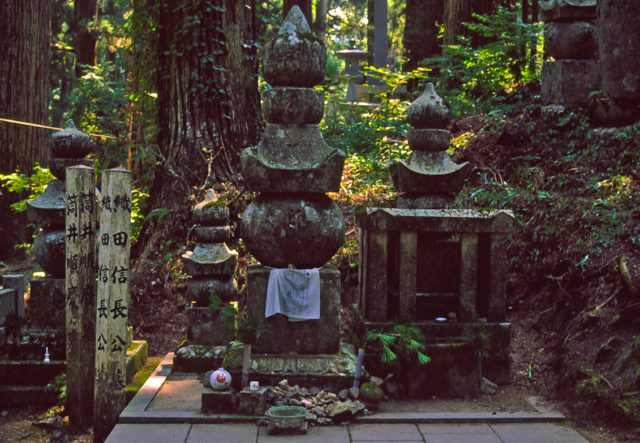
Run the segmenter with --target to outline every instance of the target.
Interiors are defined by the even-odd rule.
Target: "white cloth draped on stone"
[[[288,316],[289,321],[300,321],[320,318],[320,281],[318,269],[301,269],[275,268],[270,271],[265,308],[265,317],[269,317],[278,313]]]

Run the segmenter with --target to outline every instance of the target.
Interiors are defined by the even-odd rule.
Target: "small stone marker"
[[[100,226],[97,287],[95,383],[94,434],[96,441],[103,441],[117,422],[118,416],[125,406],[127,325],[129,311],[130,257],[131,177],[131,172],[123,169],[110,169],[103,172],[102,179],[102,204],[100,216]]]
[[[67,377],[67,406],[71,423],[84,430],[92,424],[93,416],[94,376],[95,372],[95,350],[93,343],[95,337],[96,305],[95,241],[96,219],[95,184],[93,168],[85,166],[76,166],[66,169],[65,247],[65,298]]]

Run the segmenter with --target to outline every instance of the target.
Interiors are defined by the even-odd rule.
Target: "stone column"
[[[555,61],[545,61],[542,71],[542,96],[544,104],[586,104],[590,93],[600,89],[600,70],[596,56],[597,48],[595,27],[593,23],[596,17],[596,0],[540,0],[539,2],[545,26],[545,52],[547,57],[553,57]]]
[[[95,241],[96,221],[95,186],[94,169],[86,166],[77,166],[66,169],[66,234],[65,251],[66,321],[67,395],[66,404],[71,424],[84,430],[93,424],[93,409],[95,354],[93,343],[95,339],[96,301]]]
[[[598,122],[607,125],[620,125],[632,123],[639,118],[638,105],[640,101],[640,48],[640,30],[637,25],[640,18],[640,1],[625,1],[599,0],[597,7],[598,14],[597,27],[602,87],[606,97],[597,101],[595,105],[594,116]]]
[[[125,402],[127,334],[127,326],[130,304],[130,243],[129,239],[131,215],[131,172],[123,169],[108,169],[102,174],[102,200],[100,216],[100,235],[98,259],[97,299],[96,320],[95,349],[94,432],[96,441],[103,441],[117,422],[120,413],[124,408]]]
[[[187,339],[189,344],[212,346],[227,344],[228,332],[224,324],[217,314],[209,307],[212,295],[219,297],[224,303],[235,299],[237,286],[233,276],[235,272],[238,252],[229,250],[225,242],[230,237],[229,216],[229,209],[215,194],[212,189],[207,192],[205,199],[193,208],[193,217],[197,225],[193,230],[197,243],[193,251],[189,251],[182,255],[184,272],[192,276],[187,285],[187,293],[190,305],[188,312]]]
[[[293,267],[302,269],[321,268],[321,319],[289,324],[280,314],[266,320],[270,329],[261,336],[257,347],[263,352],[280,352],[289,347],[288,352],[315,353],[329,353],[338,351],[339,330],[337,326],[339,297],[339,272],[334,268],[323,266],[342,245],[345,226],[343,216],[336,203],[324,193],[339,191],[345,153],[331,148],[324,142],[319,126],[324,110],[324,93],[312,88],[323,80],[326,59],[324,43],[313,35],[300,9],[294,6],[288,14],[276,36],[265,45],[263,67],[265,80],[273,87],[262,92],[262,110],[267,123],[263,136],[258,145],[244,150],[241,157],[243,175],[249,187],[260,194],[249,206],[242,216],[242,234],[248,250],[263,266],[250,267],[247,277],[247,305],[252,314],[264,316],[264,304],[269,273],[267,266],[276,268]]]
[[[76,129],[71,120],[64,129],[53,134],[50,139],[50,146],[52,158],[49,165],[51,171],[55,178],[48,185],[43,193],[36,199],[27,203],[27,213],[29,220],[42,227],[34,242],[34,256],[46,274],[46,278],[35,278],[30,280],[30,327],[36,329],[53,329],[64,330],[65,326],[65,237],[65,171],[68,166],[82,165],[91,166],[94,161],[84,158],[89,153],[92,145],[90,136]],[[56,355],[51,348],[51,359],[64,359],[64,355]]]

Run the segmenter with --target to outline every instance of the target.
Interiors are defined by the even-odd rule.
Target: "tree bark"
[[[49,51],[50,39],[49,35],[50,5],[49,0],[33,0],[26,6],[22,0],[5,0],[0,3],[0,81],[0,117],[48,125],[49,80]],[[30,173],[36,162],[46,167],[48,160],[48,131],[44,129],[0,122],[0,173],[12,173],[17,169],[24,173]],[[0,253],[11,250],[15,241],[23,241],[24,224],[9,212],[8,206],[16,198],[5,193],[0,199],[0,211],[3,215],[0,225]]]
[[[468,36],[472,36],[472,45],[476,47],[487,42],[482,36],[473,36],[461,23],[472,21],[472,13],[483,14],[490,14],[494,12],[497,5],[495,0],[445,0],[444,13],[444,44],[447,45],[455,44],[458,35]]]
[[[151,198],[151,207],[177,207],[186,202],[184,198],[192,186],[201,186],[208,180],[215,182],[239,178],[240,151],[258,142],[262,129],[262,122],[257,84],[257,43],[255,0],[182,0],[179,7],[165,4],[159,9],[157,43],[158,66],[157,71],[159,147],[158,154],[160,165],[156,172]]]
[[[96,20],[98,15],[97,0],[75,0],[74,12],[75,14],[75,41],[76,63],[75,73],[78,78],[85,74],[82,65],[96,66],[96,48],[97,40],[90,28],[89,23]]]
[[[319,0],[316,4],[316,9],[315,20],[313,24],[313,30],[316,35],[325,42],[326,33],[327,17],[329,6],[329,0]]]
[[[302,11],[309,24],[313,24],[312,15],[312,4],[311,0],[284,0],[283,5],[283,19],[287,15],[289,11],[294,5],[298,5]]]
[[[406,61],[403,68],[406,72],[417,68],[418,62],[428,57],[436,56],[441,53],[440,45],[438,41],[438,23],[442,23],[444,10],[444,0],[407,0],[406,7],[405,26],[403,39],[404,53]]]

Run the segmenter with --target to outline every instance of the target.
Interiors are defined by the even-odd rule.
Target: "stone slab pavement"
[[[444,412],[434,413],[407,412],[403,413],[380,413],[357,418],[349,424],[338,426],[311,426],[307,435],[285,434],[268,435],[264,426],[259,427],[255,424],[260,417],[203,414],[200,410],[200,397],[201,389],[197,380],[179,377],[168,381],[172,370],[173,354],[169,353],[118,418],[119,422],[107,439],[107,443],[166,443],[176,442],[183,443],[208,442],[235,443],[280,442],[284,441],[345,443],[368,442],[485,443],[581,443],[589,442],[573,429],[562,414],[536,407],[537,413],[497,413],[485,412],[451,413]]]
[[[339,426],[311,427],[306,435],[292,433],[268,435],[265,428],[248,423],[214,424],[154,424],[118,424],[106,440],[107,443],[198,443],[202,442],[239,443],[295,442],[306,443],[410,442],[443,443],[582,443],[589,442],[569,425],[556,423],[462,424],[354,424]]]

